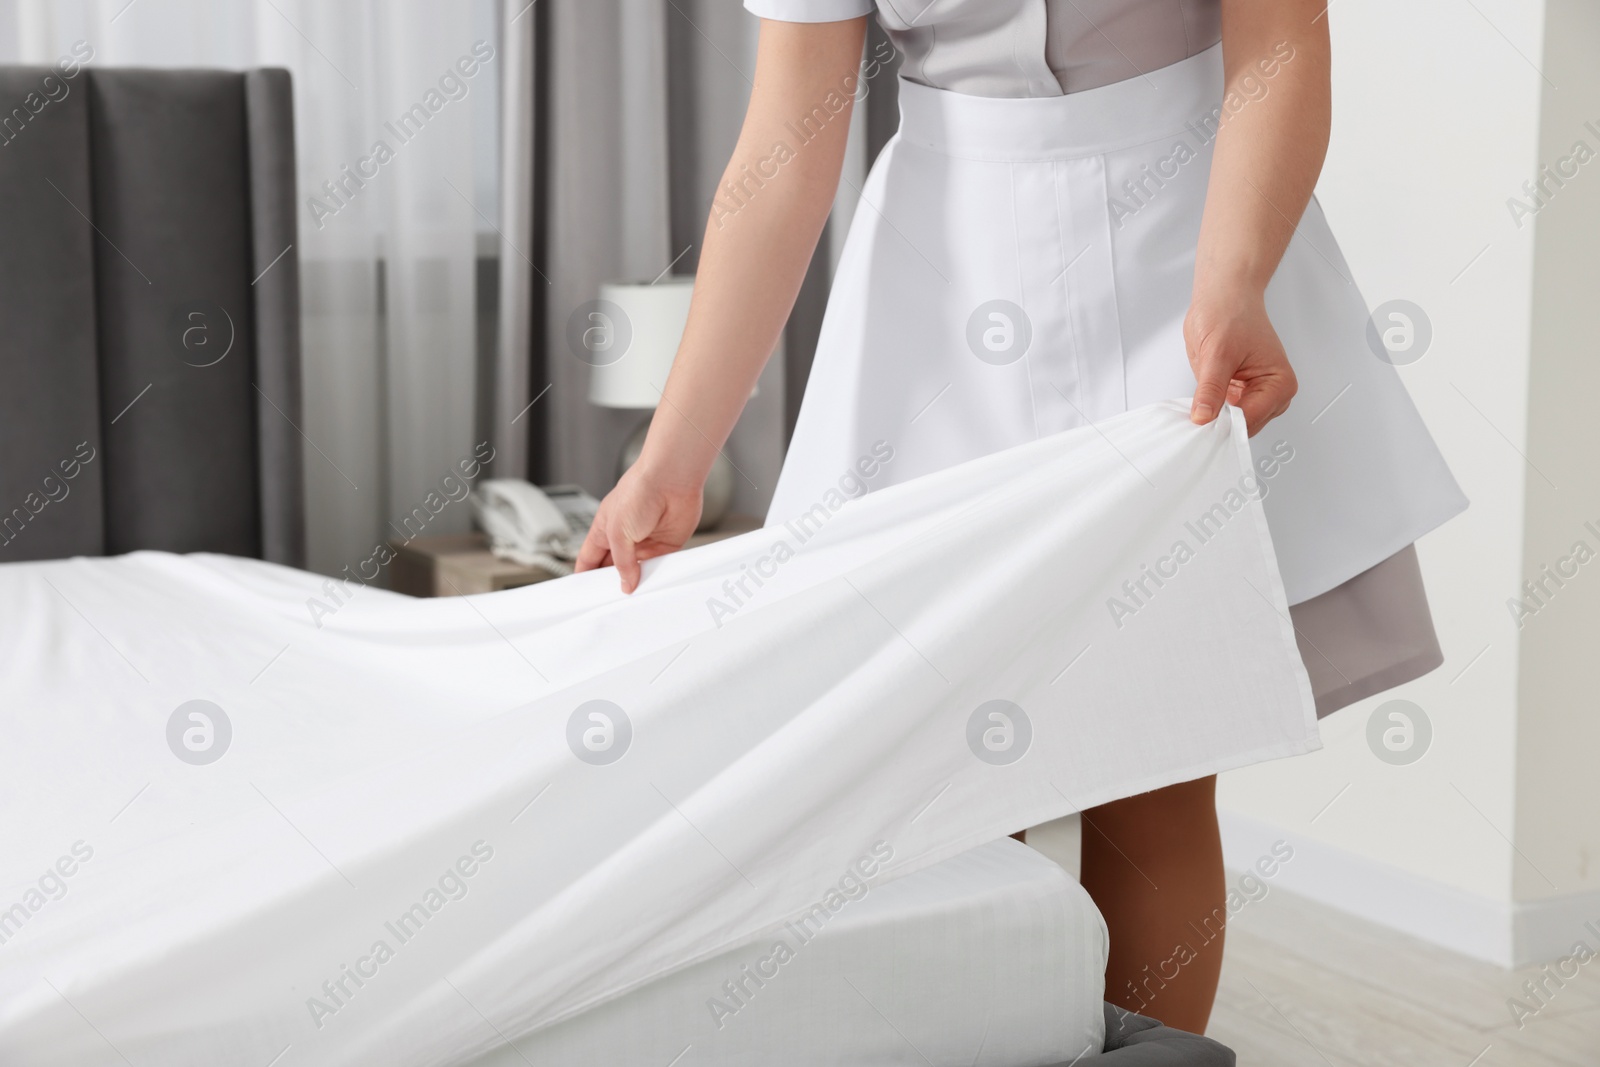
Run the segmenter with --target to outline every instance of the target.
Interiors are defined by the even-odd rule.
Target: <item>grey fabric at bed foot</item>
[[[1106,1035],[1103,1057],[1092,1062],[1105,1062],[1108,1067],[1236,1067],[1236,1056],[1232,1050],[1209,1038],[1164,1026],[1156,1020],[1128,1012],[1108,1002],[1103,1004]],[[1068,1063],[1056,1067],[1071,1067]]]

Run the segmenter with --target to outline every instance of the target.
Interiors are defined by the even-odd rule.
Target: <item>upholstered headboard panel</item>
[[[286,70],[223,71],[0,67],[0,197],[7,219],[0,251],[0,562],[148,549],[220,552],[304,564],[299,313],[291,86]]]

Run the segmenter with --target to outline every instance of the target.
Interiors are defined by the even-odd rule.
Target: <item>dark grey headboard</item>
[[[148,549],[220,552],[304,565],[299,296],[291,83],[287,70],[225,71],[79,68],[66,62],[56,67],[0,67],[0,202],[5,218],[0,245],[0,562]]]

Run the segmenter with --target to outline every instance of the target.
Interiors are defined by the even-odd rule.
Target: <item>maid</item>
[[[1412,543],[1467,505],[1397,376],[1390,346],[1416,324],[1402,313],[1371,317],[1312,194],[1330,134],[1329,44],[1324,0],[744,0],[762,20],[754,89],[736,149],[708,225],[688,327],[641,457],[602,504],[578,569],[616,563],[626,590],[637,586],[640,560],[679,549],[697,524],[703,483],[789,313],[839,182],[867,15],[875,13],[902,55],[899,130],[872,167],[844,247],[802,407],[767,521],[780,523],[804,511],[879,441],[894,448],[873,489],[1157,401],[1191,395],[1194,422],[1211,421],[1225,401],[1243,409],[1266,490],[1265,507],[1319,715],[1422,675],[1442,662]],[[1217,988],[1226,892],[1211,777],[1091,808],[1083,814],[1082,880],[1111,929],[1106,999],[1179,1028],[1203,1033]]]

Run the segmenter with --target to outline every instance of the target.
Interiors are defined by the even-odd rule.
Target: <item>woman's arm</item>
[[[1225,399],[1242,407],[1251,435],[1286,409],[1297,388],[1294,374],[1264,308],[1264,290],[1280,260],[1314,188],[1326,152],[1330,123],[1329,44],[1324,0],[1222,0],[1222,23],[1226,97],[1221,128],[1217,136],[1198,248],[1192,304],[1183,329],[1197,384],[1191,417],[1200,424],[1214,419]]]
[[[703,484],[713,461],[735,424],[791,310],[838,187],[867,20],[860,18],[841,22],[806,24],[762,20],[753,90],[739,139],[724,175],[707,225],[686,329],[640,457],[602,502],[576,564],[579,572],[615,562],[627,593],[639,584],[639,561],[680,549],[699,521]],[[817,110],[827,119],[810,123],[819,132],[801,144],[793,131]]]

